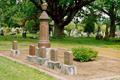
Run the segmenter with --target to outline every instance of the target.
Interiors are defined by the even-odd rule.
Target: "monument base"
[[[27,57],[28,61],[32,62],[36,62],[36,58],[38,57],[29,55]]]
[[[20,51],[19,50],[15,50],[11,49],[11,54],[9,55],[14,56],[21,54],[20,53]]]
[[[76,75],[77,74],[76,67],[72,65],[67,65],[63,64],[61,67],[61,72],[68,75]]]
[[[60,69],[61,67],[59,62],[49,61],[48,62],[47,67],[53,69]]]
[[[46,58],[49,59],[50,59],[50,50],[53,48],[46,48]],[[40,50],[37,46],[35,53],[36,51],[35,55],[37,56],[40,56]]]
[[[45,42],[44,41],[40,41],[38,44],[38,48],[40,48],[44,46],[46,48],[50,48],[51,45],[49,41]]]
[[[47,65],[48,59],[46,58],[37,57],[37,62],[41,65]]]

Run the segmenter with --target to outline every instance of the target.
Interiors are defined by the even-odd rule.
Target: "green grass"
[[[30,68],[24,65],[18,63],[10,60],[6,58],[2,57],[0,57],[0,80],[56,80],[56,79],[44,73],[32,68]]]
[[[22,38],[21,34],[17,34],[19,35],[12,35],[0,36],[0,41],[11,41],[16,40],[20,42],[35,42],[39,40],[37,39],[32,39],[30,38],[34,36],[37,37],[37,38],[39,37],[35,34],[27,34],[27,38],[26,39]]]
[[[84,38],[82,37],[78,38],[74,38],[70,37],[72,38],[68,38],[58,39],[60,40],[56,39],[53,39],[53,42],[56,43],[70,44],[77,44],[84,45],[88,45],[101,46],[106,44],[107,45],[111,44],[111,42],[102,40],[96,40],[93,38]]]
[[[97,40],[94,38],[85,38],[81,37],[79,38],[68,37],[64,38],[51,38],[50,40],[52,44],[52,47],[56,47],[69,48],[79,47],[84,46],[99,47],[103,47],[116,49],[120,49],[120,39],[116,40],[117,39],[111,39],[107,41],[103,40]],[[35,44],[37,47],[37,44],[39,40],[38,36],[35,34],[28,34],[26,39],[22,38],[21,35],[18,35],[18,37],[11,35],[2,37],[1,35],[0,38],[0,47],[3,47],[1,48],[0,49],[1,50],[9,50],[11,49],[12,41],[17,40],[19,44],[19,48],[22,49],[28,48],[30,44]],[[30,38],[33,36],[35,36],[38,38],[34,39]]]
[[[67,37],[69,38],[57,39],[52,39],[53,46],[58,47],[58,46],[62,47],[62,46],[67,48],[71,48],[85,46],[89,46],[93,47],[91,46],[98,47],[105,47],[117,49],[120,49],[120,41],[116,42],[117,41],[113,39],[107,40],[109,41],[101,40],[97,40],[94,38],[82,38],[84,37],[77,38]]]
[[[29,34],[28,33],[27,38],[23,39],[25,38],[22,38],[22,36],[20,34],[16,36],[14,35],[0,36],[0,47],[3,47],[1,48],[0,49],[1,50],[10,50],[12,46],[12,41],[16,40],[17,41],[18,41],[19,48],[22,49],[27,49],[28,48],[30,44],[34,44],[38,42],[39,39],[31,39],[31,37],[35,35],[37,37],[35,34]]]

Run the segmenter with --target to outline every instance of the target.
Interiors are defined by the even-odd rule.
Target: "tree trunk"
[[[105,35],[104,39],[107,40],[109,39],[109,31],[108,30],[109,26],[107,24],[106,27]]]
[[[90,32],[87,32],[87,37],[90,38]]]
[[[116,29],[115,20],[114,16],[111,16],[110,19],[111,23],[110,21],[110,37],[115,37],[115,33]]]
[[[64,36],[64,26],[62,27],[56,24],[55,23],[54,32],[54,37],[58,37],[59,38]]]
[[[115,37],[115,33],[116,27],[115,23],[116,17],[115,4],[111,4],[111,7],[109,11],[110,15],[110,37]]]

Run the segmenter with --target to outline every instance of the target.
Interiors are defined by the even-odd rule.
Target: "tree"
[[[34,4],[30,1],[28,0],[16,0],[18,1],[14,0],[0,0],[0,26],[5,27],[22,27],[24,31],[23,30],[23,34],[22,32],[24,38],[26,37],[26,33],[27,29],[29,32],[32,26],[32,29],[37,29],[36,28],[36,26],[38,22],[37,19],[37,14],[36,16],[37,12],[35,11],[37,11]],[[33,20],[32,22],[30,21]],[[29,26],[28,24],[29,21]],[[33,31],[35,30],[31,30]],[[31,25],[32,24],[34,25]]]
[[[90,34],[90,33],[94,32],[95,28],[95,23],[93,15],[91,15],[87,17],[86,22],[84,29],[84,32],[87,32],[89,38]]]
[[[55,36],[60,36],[64,35],[63,30],[64,32],[64,26],[68,25],[73,18],[79,10],[81,10],[82,7],[89,4],[90,3],[96,0],[46,0],[47,4],[48,2],[48,7],[47,12],[52,19],[54,20],[55,24],[55,31],[54,29],[55,33],[54,31]],[[40,11],[41,9],[40,5],[42,4],[42,0],[31,0],[36,6]]]
[[[72,22],[70,23],[66,26],[65,25],[65,29],[68,33],[69,38],[72,30],[73,29],[77,28],[76,27],[76,25]]]
[[[6,26],[8,27],[23,26],[24,26],[26,21],[29,20],[34,19],[32,18],[36,17],[36,13],[35,15],[36,11],[36,9],[34,5],[29,0],[25,0],[19,3],[18,4],[18,1],[16,5],[16,0],[0,0],[0,18],[1,16],[0,21],[2,26],[8,25]]]
[[[82,8],[83,9],[76,14],[80,17],[81,21],[82,24],[86,24],[84,26],[84,32],[87,32],[88,36],[89,37],[91,33],[94,33],[95,29],[95,23],[97,23],[97,18],[98,18],[100,13],[90,6],[86,6]]]
[[[97,9],[105,14],[109,16],[110,24],[110,36],[113,37],[115,36],[116,24],[119,23],[120,17],[119,13],[120,11],[119,7],[120,7],[119,3],[120,5],[120,0],[98,0],[96,1],[95,1],[93,5],[90,5],[93,7]]]

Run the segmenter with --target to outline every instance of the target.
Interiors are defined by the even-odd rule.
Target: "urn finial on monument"
[[[43,20],[49,20],[49,17],[47,13],[46,12],[48,5],[45,1],[44,1],[42,5],[41,6],[41,7],[43,11],[40,16],[39,19],[41,20],[45,19]]]
[[[48,4],[44,1],[42,5],[41,6],[42,10],[45,11],[47,10]]]

